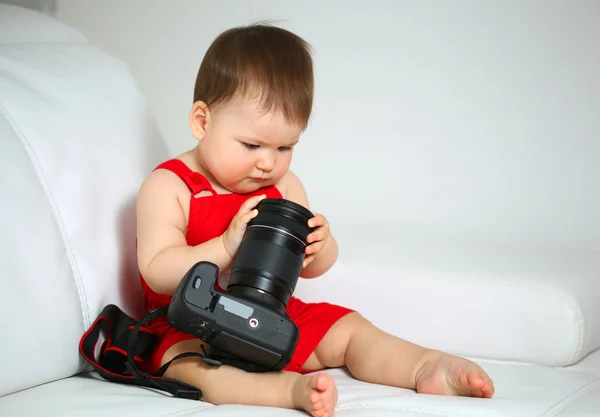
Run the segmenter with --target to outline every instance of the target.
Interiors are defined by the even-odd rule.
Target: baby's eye
[[[287,146],[282,146],[284,147],[279,147],[279,150],[282,151],[287,151],[291,150],[291,147]]]
[[[259,148],[259,145],[251,144],[244,142],[241,143],[247,148],[251,150],[254,150]]]

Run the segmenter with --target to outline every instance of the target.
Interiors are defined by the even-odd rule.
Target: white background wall
[[[600,249],[600,2],[594,1],[385,1],[292,1],[104,0],[100,2],[57,0],[57,18],[78,28],[92,41],[128,63],[153,108],[174,156],[194,145],[187,123],[196,72],[207,46],[220,32],[232,26],[270,19],[304,37],[315,49],[317,93],[313,119],[296,152],[293,168],[305,182],[313,208],[326,214],[337,229],[375,230],[377,234],[401,239],[406,236],[476,242],[485,240],[501,244],[517,241],[528,245]]]

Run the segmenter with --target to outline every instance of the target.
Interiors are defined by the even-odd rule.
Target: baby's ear
[[[189,119],[190,127],[192,135],[198,140],[203,140],[206,134],[210,119],[210,111],[207,104],[202,101],[198,101],[194,103],[190,112]]]

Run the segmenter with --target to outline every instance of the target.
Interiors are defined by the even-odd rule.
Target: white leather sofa
[[[79,339],[106,304],[114,303],[138,318],[142,312],[135,256],[134,200],[138,186],[151,169],[169,156],[150,111],[124,63],[89,44],[80,33],[41,14],[0,4],[0,338],[0,416],[128,416],[301,416],[298,411],[228,405],[216,407],[205,402],[172,398],[163,392],[107,382],[98,377],[78,354]],[[341,248],[340,262],[323,278],[298,284],[297,295],[308,300],[326,299],[352,306],[386,330],[419,343],[469,357],[481,364],[495,381],[496,392],[493,400],[423,395],[407,390],[364,383],[352,379],[342,368],[328,371],[336,379],[340,394],[336,416],[441,416],[464,417],[495,416],[600,416],[600,255],[590,251],[534,251],[516,244],[509,248],[376,240],[370,235],[355,234],[349,224],[336,230]],[[368,277],[377,277],[377,287]]]

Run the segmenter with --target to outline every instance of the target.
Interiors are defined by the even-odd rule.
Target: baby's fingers
[[[240,222],[244,225],[248,224],[252,219],[258,215],[258,210],[256,209],[252,209],[252,210],[247,213],[246,213],[240,217]]]
[[[253,209],[244,213],[240,212],[236,217],[233,222],[234,227],[236,231],[243,231],[251,220],[258,215],[258,209]]]
[[[314,259],[315,257],[314,255],[310,255],[306,257],[303,263],[303,268],[310,264]]]
[[[321,241],[326,239],[329,233],[328,229],[328,225],[324,225],[326,226],[321,227],[308,235],[307,237],[307,241],[308,243],[312,243],[317,241]]]
[[[312,228],[317,227],[324,226],[328,223],[327,222],[326,218],[321,214],[316,214],[315,212],[315,216],[308,220],[308,226]]]
[[[239,213],[242,214],[252,211],[258,204],[259,202],[265,198],[266,198],[266,195],[262,194],[264,195],[255,196],[250,198],[243,203],[239,210]]]
[[[319,241],[315,243],[310,245],[306,248],[305,252],[307,255],[311,254],[315,254],[319,252],[323,249],[325,244],[324,241]]]

